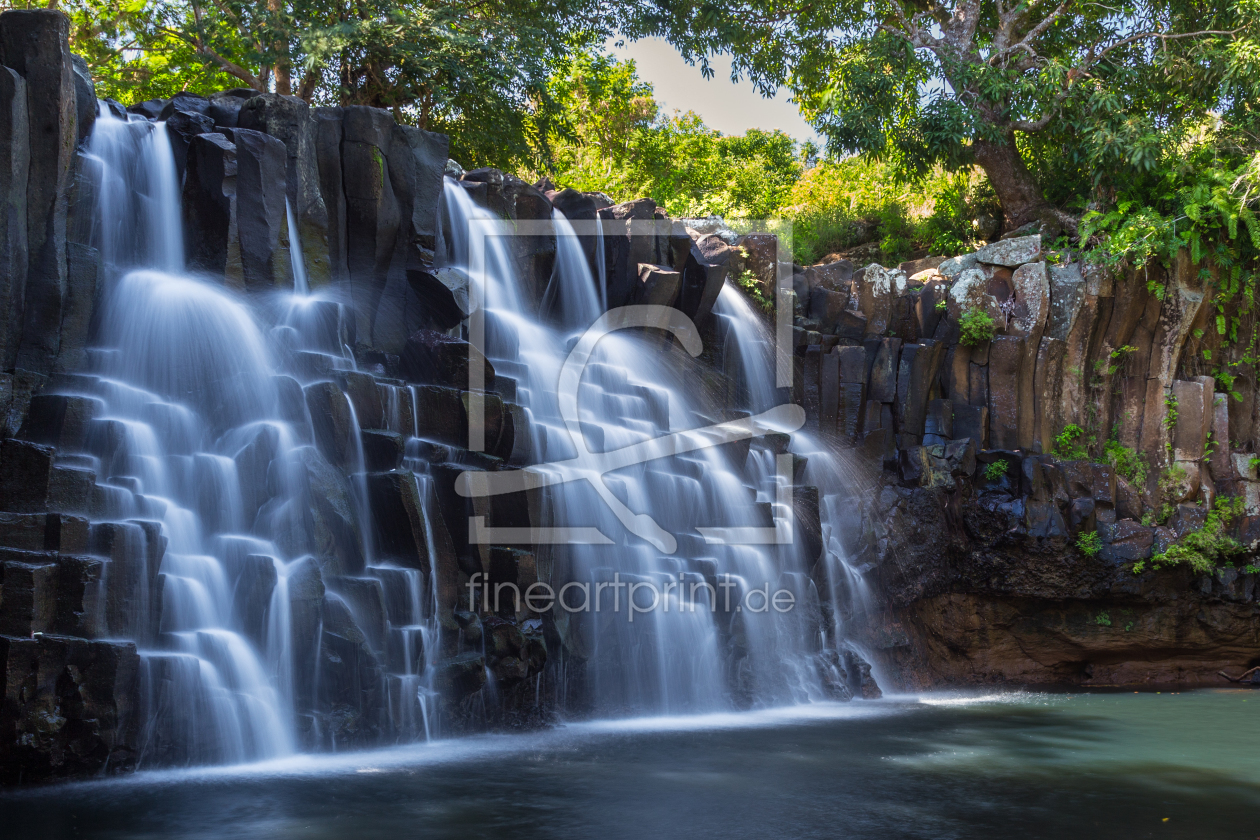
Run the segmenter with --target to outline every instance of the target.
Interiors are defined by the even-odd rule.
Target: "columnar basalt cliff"
[[[1256,472],[1257,410],[1254,371],[1254,301],[1215,299],[1218,278],[1212,265],[1195,265],[1184,252],[1170,269],[1155,265],[1114,272],[1081,261],[1071,253],[1047,251],[1036,234],[1002,239],[965,256],[905,263],[894,269],[838,263],[806,269],[796,275],[796,347],[803,403],[820,426],[880,473],[846,536],[855,563],[868,568],[886,600],[884,620],[870,625],[872,648],[882,649],[893,677],[909,686],[987,683],[1096,685],[1219,681],[1217,670],[1244,671],[1260,658],[1260,593],[1249,567],[1260,544],[1260,488]],[[1225,532],[1247,549],[1212,574],[1145,562],[1202,528],[1217,498],[1243,500]],[[961,324],[966,313],[985,313],[992,335],[964,336]]]

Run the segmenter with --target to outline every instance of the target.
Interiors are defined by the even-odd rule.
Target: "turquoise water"
[[[730,715],[587,723],[531,735],[479,737],[365,753],[304,757],[264,765],[146,773],[123,779],[8,792],[0,797],[0,831],[5,837],[204,838],[715,838],[1260,838],[1260,691],[1242,689],[1152,693],[937,695]]]

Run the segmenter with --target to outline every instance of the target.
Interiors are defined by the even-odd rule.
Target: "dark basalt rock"
[[[280,244],[282,234],[287,228],[285,204],[286,196],[286,148],[280,140],[258,131],[237,128],[227,130],[236,146],[236,230],[240,248],[241,280],[247,290],[260,292],[291,285],[287,280],[289,276],[288,253]]]
[[[231,243],[236,235],[236,213],[237,147],[226,135],[219,133],[204,133],[191,139],[188,149],[187,167],[183,185],[184,228],[188,263],[191,268],[219,276],[227,275]],[[233,273],[239,274],[242,268],[234,264]]]
[[[482,388],[491,389],[495,380],[495,373],[492,364],[475,348],[466,341],[432,330],[419,330],[409,337],[400,357],[400,372],[410,381],[423,384],[430,384],[467,390],[470,386],[469,372],[470,364],[480,364],[482,368]]]
[[[10,370],[16,361],[22,326],[28,261],[27,244],[27,185],[30,161],[27,85],[23,77],[7,67],[0,67],[0,306],[4,306],[4,314],[0,316],[0,369]]]
[[[70,775],[127,772],[135,766],[139,717],[137,710],[139,660],[134,643],[86,640],[46,634],[35,640],[0,636],[0,660],[7,678],[3,685],[3,703],[0,710],[0,777],[5,783],[32,782]]]
[[[282,141],[287,152],[284,173],[286,196],[298,223],[298,234],[309,282],[314,286],[324,285],[329,279],[327,232],[328,214],[320,189],[320,179],[317,158],[316,122],[308,103],[296,97],[265,93],[254,96],[243,103],[236,116],[239,128],[256,130]],[[282,237],[288,242],[289,234],[287,226]]]
[[[166,121],[166,130],[170,143],[175,164],[177,181],[182,183],[186,172],[190,143],[199,135],[212,133],[215,129],[214,120],[204,113],[180,109],[174,112]]]
[[[28,257],[22,335],[15,364],[27,370],[46,374],[52,371],[60,344],[60,327],[66,292],[66,225],[74,152],[78,139],[76,117],[78,105],[73,66],[68,40],[69,19],[56,10],[18,9],[0,14],[0,62],[24,78],[28,93],[26,100],[29,132],[29,171],[26,193]]]

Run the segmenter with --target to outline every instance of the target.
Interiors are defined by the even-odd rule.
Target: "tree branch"
[[[1138,41],[1157,38],[1164,42],[1186,38],[1216,35],[1232,36],[1239,33],[1241,29],[1233,30],[1207,30],[1185,33],[1166,33],[1158,31],[1149,31],[1135,34],[1122,39],[1109,46],[1096,56],[1088,60],[1077,69],[1083,70],[1102,60],[1111,52],[1119,48]]]
[[[1047,17],[1035,26],[1022,38],[1017,42],[997,52],[990,60],[991,64],[1005,57],[1011,53],[1022,49],[1035,56],[1031,43],[1041,36],[1066,10],[1073,0],[1063,0]]]
[[[227,73],[245,82],[249,87],[260,92],[266,92],[265,86],[259,78],[244,68],[219,55],[204,44],[200,39],[190,36],[183,32],[166,27],[158,27],[164,32],[189,44],[197,54]]]

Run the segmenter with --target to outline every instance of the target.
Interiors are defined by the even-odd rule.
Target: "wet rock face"
[[[62,776],[95,773],[106,767],[110,773],[123,773],[134,767],[137,756],[134,751],[139,660],[134,644],[45,635],[35,639],[0,636],[0,662],[3,666],[3,710],[0,717],[4,730],[0,742],[0,777],[6,783],[33,782]]]

